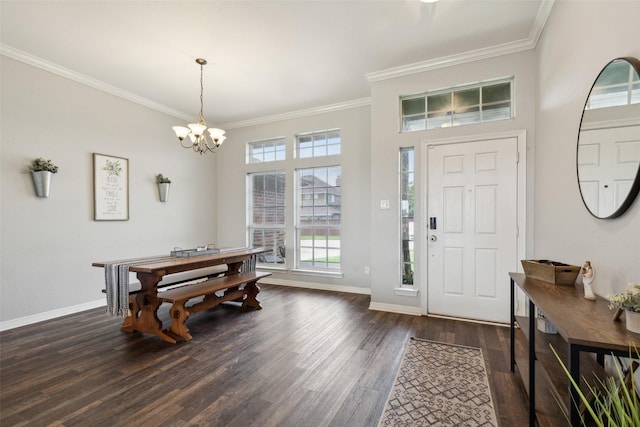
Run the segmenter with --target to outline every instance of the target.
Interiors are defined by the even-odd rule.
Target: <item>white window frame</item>
[[[338,164],[331,165],[322,165],[299,168],[295,170],[295,178],[294,195],[296,202],[295,210],[296,210],[295,238],[296,258],[295,263],[297,272],[316,272],[325,273],[342,274],[342,265],[343,253],[340,247],[336,248],[331,246],[331,237],[335,231],[340,238],[341,234],[341,212],[339,224],[330,224],[334,219],[333,215],[328,213],[329,205],[325,205],[327,208],[327,214],[318,216],[318,221],[326,223],[316,225],[313,221],[313,208],[312,211],[312,224],[303,224],[303,222],[309,215],[303,215],[302,209],[310,206],[302,206],[302,200],[309,201],[313,201],[312,207],[315,207],[315,202],[320,199],[314,189],[325,189],[327,195],[330,188],[340,188],[341,194],[341,184],[337,185],[317,186],[313,186],[314,191],[312,199],[306,199],[306,194],[302,192],[302,188],[300,184],[300,173],[303,171],[314,171],[320,169],[324,169],[339,168],[339,177],[342,173],[342,166]],[[302,233],[307,229],[313,229],[312,237],[323,233],[316,234],[314,230],[323,230],[326,234],[326,242],[324,247],[320,244],[316,246],[316,239],[313,237],[311,245],[301,245],[302,237]],[[336,269],[329,266],[333,263],[328,261],[337,253],[340,260]],[[326,259],[324,266],[316,265],[316,259]],[[309,254],[302,253],[311,251],[311,260],[309,265],[307,261]],[[324,257],[316,254],[316,251],[324,251]],[[340,211],[342,206],[342,200],[340,200]]]
[[[405,249],[404,244],[405,241],[409,242],[409,250],[415,250],[415,235],[413,230],[415,230],[415,178],[415,151],[414,147],[401,147],[399,151],[398,165],[399,183],[399,196],[400,238],[399,258],[400,260],[400,282],[402,287],[414,288],[415,284],[415,279],[414,281],[416,263],[415,256],[415,251],[411,262],[406,262],[404,254]],[[413,194],[409,195],[410,199],[404,200],[403,198],[405,190],[404,185],[405,182],[412,182],[414,191]],[[412,152],[412,157],[407,169],[403,168],[403,153]],[[411,284],[405,278],[405,267],[409,264],[411,271]],[[404,218],[413,218],[407,224],[408,230],[405,229]],[[411,204],[413,207],[413,217],[408,216]],[[412,239],[404,239],[405,235],[405,230]],[[405,208],[408,212],[405,216]]]
[[[278,268],[283,268],[286,264],[286,258],[280,246],[286,247],[286,226],[287,222],[286,213],[287,196],[286,187],[286,172],[283,170],[272,170],[268,171],[259,171],[247,173],[247,240],[252,248],[253,242],[254,231],[283,233],[283,238],[281,243],[277,238],[273,243],[271,253],[265,254],[258,261],[262,267],[267,266]],[[259,175],[266,176],[268,175],[273,176],[276,181],[281,180],[283,185],[285,185],[282,200],[282,205],[277,203],[272,206],[262,207],[262,209],[273,209],[282,211],[283,221],[281,224],[277,222],[265,222],[258,224],[254,224],[254,202],[253,177]],[[263,213],[263,217],[268,216]],[[278,176],[281,176],[280,180]]]
[[[285,137],[274,137],[276,138],[271,138],[253,141],[248,141],[246,144],[246,155],[245,164],[259,164],[286,160],[286,141]],[[256,157],[256,148],[262,147],[262,153],[260,153],[260,157]]]
[[[303,159],[324,157],[341,155],[341,133],[339,128],[326,130],[309,132],[296,134],[295,139],[295,151],[297,159]],[[331,139],[337,137],[337,142],[330,142]],[[302,139],[310,139],[310,145],[305,140],[303,143]],[[308,145],[309,146],[300,146],[303,144]]]
[[[592,110],[619,106],[630,105],[640,102],[638,94],[640,91],[640,77],[636,72],[632,64],[623,59],[616,59],[606,66],[599,75],[590,92],[585,108],[585,110]],[[606,70],[612,65],[626,65],[627,69],[627,80],[624,82],[606,85],[601,82],[600,78],[606,75]],[[610,90],[615,88],[624,89],[613,92]],[[620,100],[624,96],[624,103]]]
[[[438,111],[451,113],[449,118],[448,123],[443,123],[440,127],[447,127],[481,123],[492,121],[507,120],[515,117],[514,82],[513,77],[499,79],[487,80],[476,83],[456,86],[443,89],[433,90],[428,91],[417,94],[400,96],[399,103],[399,117],[400,133],[406,133],[433,129],[435,127],[430,127],[429,115],[430,111],[426,101],[428,97],[440,95],[449,95],[450,101],[448,106]],[[486,107],[506,102],[504,101],[489,103],[484,103],[482,95],[484,88],[506,83],[509,83],[510,87],[509,110],[509,117],[491,120],[486,119],[484,112]],[[454,94],[472,89],[479,89],[479,104],[475,106],[478,108],[479,116],[479,121],[474,121],[470,123],[459,123],[455,121],[455,115]],[[420,100],[421,98],[424,103],[424,112],[404,115],[403,112],[403,101]],[[405,118],[419,118],[423,117],[424,126],[413,129],[409,129],[405,127]]]

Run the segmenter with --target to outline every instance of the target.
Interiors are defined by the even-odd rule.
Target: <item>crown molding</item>
[[[406,65],[369,73],[364,76],[371,83],[390,79],[467,63],[528,50],[535,48],[549,16],[555,0],[543,0],[541,4],[531,29],[529,36],[525,39],[476,50]]]
[[[130,101],[149,108],[189,122],[193,122],[198,119],[192,116],[124,90],[45,60],[5,44],[0,43],[0,55],[5,56],[52,73],[90,87]],[[219,126],[226,129],[230,129],[256,125],[330,112],[365,106],[370,106],[371,98],[363,98],[354,100],[275,115],[224,124]]]
[[[192,116],[124,90],[90,77],[58,65],[22,51],[5,44],[0,43],[0,55],[2,55],[52,73],[90,87],[124,99],[183,120],[193,122],[198,119]]]
[[[280,121],[315,115],[325,113],[367,106],[371,106],[371,97],[359,99],[333,104],[306,109],[253,119],[222,124],[221,127],[225,129],[232,129],[265,124]]]
[[[543,0],[531,30],[529,37],[533,42],[534,49],[537,45],[537,44],[552,10],[555,0]]]

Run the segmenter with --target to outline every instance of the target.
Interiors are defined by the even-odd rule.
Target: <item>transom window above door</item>
[[[640,76],[636,73],[632,64],[627,61],[619,59],[611,62],[608,66],[603,69],[593,86],[585,108],[586,110],[636,104],[640,103]]]
[[[404,96],[400,97],[402,133],[492,121],[509,119],[513,117],[512,98],[512,88],[513,78],[467,85],[435,91],[429,91],[416,95]]]

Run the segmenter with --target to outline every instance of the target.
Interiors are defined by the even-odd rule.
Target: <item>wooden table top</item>
[[[627,330],[623,319],[617,321],[613,320],[615,311],[608,308],[608,301],[601,297],[597,296],[595,301],[585,299],[582,285],[555,285],[551,283],[526,277],[523,273],[508,273],[511,277],[556,328],[558,332],[568,343],[628,352],[633,345],[640,349],[640,335]]]
[[[129,271],[154,274],[155,273],[169,274],[184,271],[241,261],[257,254],[271,251],[271,248],[258,247],[260,248],[252,248],[232,249],[228,250],[222,249],[220,253],[207,255],[184,257],[171,257],[166,260],[133,265],[129,267]],[[135,261],[137,259],[122,260],[99,262],[92,263],[92,266],[99,267],[103,267],[108,264],[123,262]],[[146,258],[140,258],[141,262]],[[167,256],[162,255],[157,258]]]

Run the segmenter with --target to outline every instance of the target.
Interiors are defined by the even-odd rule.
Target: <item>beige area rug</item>
[[[408,342],[393,386],[383,413],[378,426],[498,426],[491,396],[487,375],[481,349],[418,339],[412,337]]]

